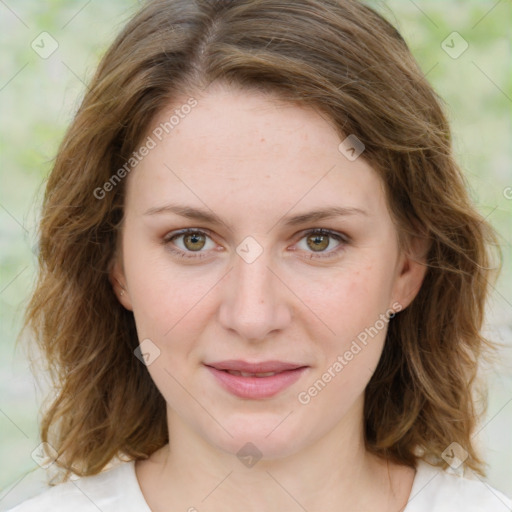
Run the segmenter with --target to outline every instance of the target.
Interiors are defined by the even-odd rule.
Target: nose
[[[226,329],[237,334],[239,338],[249,341],[254,342],[263,340],[283,329],[290,323],[292,316],[290,300],[292,295],[270,266],[271,262],[264,251],[254,262],[248,263],[237,255],[234,262],[234,268],[225,277],[223,297],[219,312],[219,319],[222,326]]]

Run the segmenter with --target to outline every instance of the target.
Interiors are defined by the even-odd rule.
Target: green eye
[[[315,229],[307,232],[299,241],[306,240],[306,248],[303,249],[307,252],[312,251],[308,257],[308,259],[321,258],[330,258],[338,255],[348,241],[348,238],[344,235],[324,229]],[[330,246],[333,239],[337,242],[333,250],[325,251]]]

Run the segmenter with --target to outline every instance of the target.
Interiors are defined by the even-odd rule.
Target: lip
[[[223,388],[238,397],[246,399],[262,399],[271,397],[276,395],[296,382],[308,367],[304,365],[279,361],[267,361],[252,363],[240,360],[229,360],[204,365],[210,371]],[[259,373],[276,372],[275,375],[263,377],[234,375],[230,374],[227,370],[249,373]]]

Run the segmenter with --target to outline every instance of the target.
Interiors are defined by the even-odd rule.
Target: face
[[[380,358],[390,315],[408,306],[421,284],[424,267],[399,251],[396,229],[388,212],[381,179],[362,156],[350,161],[338,148],[342,140],[328,122],[313,109],[282,102],[259,93],[239,91],[216,86],[197,98],[197,103],[163,138],[157,130],[187,98],[157,115],[148,134],[156,144],[128,176],[121,248],[111,277],[121,303],[133,312],[142,349],[147,355],[148,371],[167,402],[171,429],[179,423],[212,446],[233,454],[250,441],[268,458],[279,457],[303,450],[332,431],[361,428],[364,390]]]

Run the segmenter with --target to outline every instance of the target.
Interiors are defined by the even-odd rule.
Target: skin
[[[396,228],[388,211],[381,179],[362,156],[351,162],[337,148],[342,140],[328,121],[312,108],[278,101],[276,97],[215,84],[196,97],[199,104],[141,161],[128,177],[123,229],[111,279],[121,304],[134,313],[140,342],[149,338],[161,353],[147,368],[166,401],[170,442],[147,460],[136,462],[136,472],[143,494],[152,510],[246,511],[341,510],[401,511],[408,499],[415,473],[414,469],[385,462],[365,451],[363,432],[364,391],[380,359],[388,323],[306,406],[298,401],[298,393],[309,389],[350,347],[353,340],[390,308],[405,309],[419,290],[426,270],[419,253],[405,254],[399,248]],[[226,359],[242,359],[247,361],[280,360],[309,366],[296,383],[272,398],[245,401],[224,390],[203,364]],[[329,206],[361,209],[365,211],[286,227],[284,218]],[[146,211],[171,203],[206,209],[223,219],[221,224],[185,218],[169,211],[146,215]],[[251,264],[238,255],[235,249],[250,235],[264,250]],[[253,467],[245,467],[235,453],[249,441],[264,455]],[[305,231],[324,228],[349,237],[346,242],[327,237],[316,252],[315,237]],[[168,236],[185,227],[211,231],[198,241]],[[155,117],[152,128],[167,120],[183,98]],[[169,248],[181,250],[193,258],[178,258]],[[198,246],[206,257],[193,259]]]

